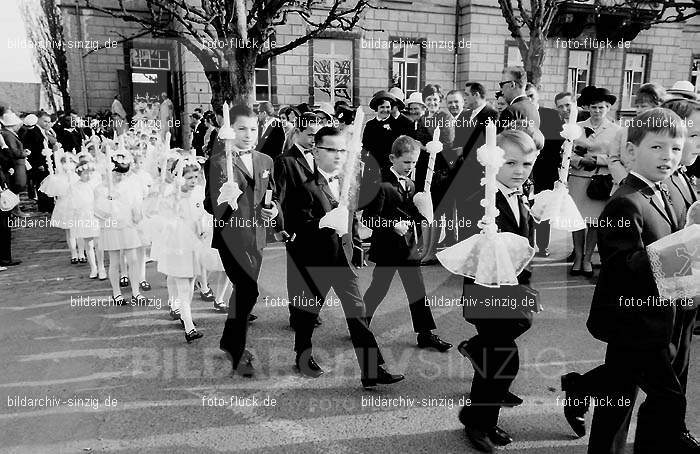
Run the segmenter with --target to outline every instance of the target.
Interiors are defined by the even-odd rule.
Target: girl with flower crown
[[[149,195],[151,187],[153,184],[153,179],[149,173],[145,170],[145,154],[146,144],[145,141],[139,144],[138,152],[134,152],[134,163],[129,174],[130,178],[133,180],[133,184],[137,187],[141,193],[141,198],[144,199]],[[136,249],[137,261],[138,266],[137,273],[139,285],[141,291],[147,291],[151,290],[151,285],[146,279],[146,255],[147,248],[152,244],[143,228],[142,222],[137,226],[142,242],[141,246]]]
[[[170,213],[166,218],[166,223],[162,236],[167,248],[158,252],[158,271],[166,275],[168,292],[173,308],[179,306],[179,318],[185,331],[185,338],[188,343],[204,336],[198,332],[192,319],[191,305],[194,288],[194,279],[201,267],[200,256],[200,238],[203,232],[202,218],[205,213],[202,199],[193,194],[200,176],[201,167],[194,157],[181,157],[176,162],[174,167],[176,195],[170,199],[166,211]]]
[[[120,292],[120,253],[125,256],[132,290],[132,304],[146,304],[146,298],[141,295],[138,286],[138,278],[137,274],[138,267],[136,250],[143,243],[137,229],[137,224],[142,220],[141,206],[143,201],[141,192],[134,186],[126,175],[133,161],[131,153],[121,148],[111,158],[112,168],[106,178],[106,185],[100,185],[95,190],[95,215],[100,221],[100,240],[104,249],[109,255],[109,269],[108,273],[113,293],[113,300],[115,304],[124,305],[128,304]]]
[[[99,180],[93,177],[95,170],[94,158],[88,153],[81,153],[78,157],[78,163],[75,171],[78,176],[79,180],[72,184],[70,190],[71,217],[73,234],[77,240],[79,251],[86,256],[90,269],[89,278],[103,280],[107,278],[104,261],[104,254],[99,245],[98,237],[100,233],[99,222],[94,213],[94,188],[99,184]]]

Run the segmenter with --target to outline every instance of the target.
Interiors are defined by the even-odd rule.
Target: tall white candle
[[[489,121],[486,125],[485,129],[486,133],[486,146],[490,149],[495,149],[496,145],[496,128],[495,123],[489,120]]]
[[[572,103],[568,121],[569,124],[573,124],[577,123],[578,111],[576,103]]]
[[[224,102],[222,107],[223,111],[223,126],[226,127],[230,127],[230,117],[229,106],[227,102]]]

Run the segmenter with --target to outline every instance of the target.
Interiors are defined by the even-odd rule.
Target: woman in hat
[[[23,124],[22,120],[13,112],[7,109],[0,119],[2,126],[1,134],[5,144],[0,152],[2,161],[7,162],[5,171],[11,175],[10,182],[10,189],[14,192],[18,194],[26,189],[27,178],[26,175],[26,159],[30,152],[25,149],[18,135],[19,130]],[[13,212],[16,215],[23,215],[17,206]]]
[[[618,132],[621,128],[607,118],[611,106],[615,104],[617,98],[604,88],[595,88],[586,93],[586,100],[589,104],[590,119],[577,123],[587,132],[575,141],[576,153],[572,154],[568,183],[569,191],[588,227],[573,234],[574,242],[574,263],[570,271],[570,275],[581,275],[591,278],[593,274],[591,259],[597,240],[596,225],[600,214],[607,201],[590,199],[587,192],[594,175],[609,175],[609,150]]]
[[[385,90],[376,92],[369,104],[371,109],[378,113],[374,119],[369,120],[365,126],[362,141],[363,146],[365,163],[365,178],[370,178],[369,181],[373,181],[381,176],[381,169],[388,168],[390,164],[389,156],[392,144],[398,135],[390,114],[392,109],[399,101],[395,96]]]

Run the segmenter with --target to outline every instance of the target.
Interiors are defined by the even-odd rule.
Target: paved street
[[[406,381],[367,392],[360,387],[359,373],[342,312],[333,296],[322,314],[324,324],[315,333],[315,357],[327,373],[317,380],[303,379],[293,372],[292,332],[287,325],[288,313],[284,303],[274,297],[286,297],[284,250],[276,244],[265,251],[261,282],[261,298],[254,312],[259,318],[249,330],[249,344],[257,359],[258,373],[255,379],[232,378],[218,344],[225,316],[212,310],[210,304],[195,298],[193,315],[205,337],[188,346],[179,325],[168,318],[164,278],[149,263],[148,276],[154,287],[148,296],[155,298],[153,307],[70,307],[80,299],[109,297],[108,281],[89,281],[87,265],[71,266],[62,230],[36,228],[15,230],[14,254],[24,263],[0,274],[0,452],[32,453],[125,452],[206,452],[325,453],[376,452],[403,453],[472,453],[457,417],[460,399],[465,398],[474,371],[455,349],[444,354],[417,349],[404,294],[398,276],[372,324],[390,371],[406,374]],[[501,425],[517,440],[503,451],[518,453],[585,453],[587,438],[575,440],[562,415],[558,375],[569,370],[585,371],[603,361],[603,346],[587,333],[585,323],[594,284],[583,277],[567,278],[567,264],[547,260],[535,260],[534,286],[540,290],[545,310],[536,318],[534,327],[519,340],[522,368],[512,390],[526,400],[524,406],[502,410]],[[434,312],[440,336],[455,344],[475,333],[456,307],[435,307]],[[435,265],[423,269],[430,297],[459,298],[461,280]],[[691,430],[700,435],[700,394],[690,391],[687,420]],[[694,348],[688,390],[700,389],[700,349]],[[560,258],[568,253],[567,235],[559,233],[552,248],[553,257]],[[360,271],[362,290],[369,285],[371,266]],[[379,398],[395,399],[388,407]],[[46,401],[27,401],[46,397]]]

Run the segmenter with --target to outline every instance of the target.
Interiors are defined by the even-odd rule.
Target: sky
[[[0,81],[39,82],[39,77],[32,65],[33,57],[32,49],[23,49],[17,48],[15,43],[27,40],[25,29],[19,6],[20,0],[0,0],[2,4],[2,8],[0,8]]]

